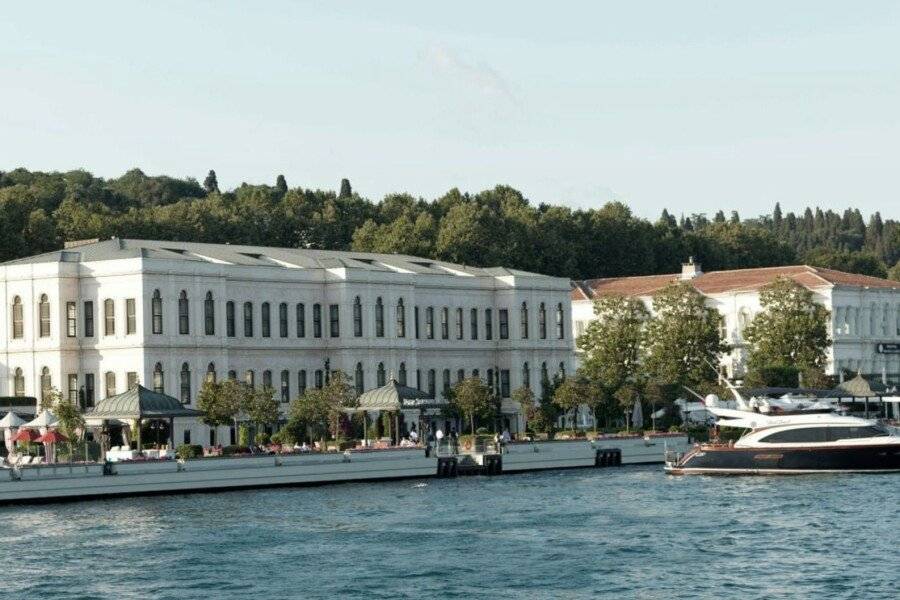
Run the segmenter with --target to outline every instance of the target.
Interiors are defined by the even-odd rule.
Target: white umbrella
[[[42,428],[53,427],[59,424],[59,420],[50,410],[43,410],[36,418],[24,425],[24,427],[31,428]]]
[[[0,428],[4,429],[4,444],[8,451],[12,449],[13,445],[11,440],[13,435],[12,430],[17,428],[23,424],[25,421],[14,412],[10,411],[0,420]]]
[[[632,427],[636,430],[643,429],[643,415],[642,406],[639,400],[636,400],[633,408],[632,417]]]

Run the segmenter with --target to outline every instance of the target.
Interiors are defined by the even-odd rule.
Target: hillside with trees
[[[65,240],[118,237],[403,253],[479,266],[504,266],[577,279],[626,275],[677,272],[686,256],[696,256],[706,271],[803,263],[900,280],[900,224],[877,213],[866,220],[856,208],[839,212],[808,208],[801,214],[783,213],[777,204],[771,214],[742,219],[738,212],[675,216],[677,211],[664,210],[655,223],[635,216],[626,205],[614,201],[594,210],[532,203],[513,187],[502,185],[473,194],[454,189],[431,201],[403,193],[391,194],[376,202],[359,195],[345,178],[336,192],[293,187],[280,174],[273,185],[243,185],[224,192],[212,170],[201,183],[191,178],[149,176],[136,168],[115,179],[102,179],[82,170],[46,173],[17,169],[0,173],[0,262],[60,248]]]

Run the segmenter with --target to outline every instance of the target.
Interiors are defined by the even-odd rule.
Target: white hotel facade
[[[391,376],[438,397],[460,378],[476,375],[491,382],[503,399],[503,412],[513,431],[520,424],[517,406],[509,400],[510,391],[524,384],[539,394],[542,381],[572,370],[574,358],[570,316],[569,280],[502,268],[476,268],[410,256],[177,242],[113,239],[85,243],[0,265],[0,292],[7,308],[0,313],[0,395],[39,397],[51,387],[90,406],[97,400],[123,391],[136,382],[179,398],[186,405],[195,407],[197,394],[205,378],[231,378],[272,387],[284,408],[307,387],[322,385],[327,371],[341,370],[351,376],[358,391],[379,387]],[[174,440],[205,444],[212,440],[209,428],[193,418],[176,420]],[[225,444],[228,429],[212,434]]]
[[[781,277],[789,278],[810,290],[815,300],[830,311],[829,335],[833,341],[827,355],[826,373],[839,377],[860,372],[871,381],[883,381],[893,385],[900,384],[900,282],[804,265],[705,272],[692,261],[683,266],[682,273],[633,277],[604,278],[575,282],[572,293],[573,337],[580,335],[593,318],[593,300],[603,295],[614,294],[638,297],[651,309],[653,293],[675,281],[686,281],[707,298],[707,306],[717,309],[722,316],[722,337],[734,350],[722,360],[728,376],[739,379],[744,376],[748,351],[743,335],[744,329],[761,310],[759,293],[761,288]]]

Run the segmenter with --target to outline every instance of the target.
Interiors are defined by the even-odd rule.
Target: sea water
[[[667,477],[660,467],[624,467],[436,480],[421,480],[122,499],[0,508],[0,596],[11,598],[172,598],[601,598],[900,598],[900,475],[842,475],[763,477]]]

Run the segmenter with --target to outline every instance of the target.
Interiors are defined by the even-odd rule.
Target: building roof
[[[93,241],[59,250],[5,262],[1,266],[58,262],[80,263],[135,258],[190,261],[215,264],[288,269],[322,269],[349,268],[375,271],[420,274],[451,275],[465,277],[549,277],[535,273],[501,267],[481,268],[407,255],[309,249],[170,241],[127,239],[114,238],[109,240]]]
[[[446,405],[446,401],[431,399],[428,394],[415,388],[399,384],[395,379],[391,378],[387,385],[367,391],[359,396],[357,410],[376,411],[374,410],[394,411],[404,409],[412,409]]]
[[[176,398],[150,390],[140,385],[134,385],[126,392],[106,398],[97,402],[96,406],[85,413],[85,418],[96,419],[165,419],[175,417],[192,417],[202,415],[200,411],[184,407]]]
[[[781,277],[786,277],[811,290],[829,287],[864,287],[900,290],[900,282],[805,265],[715,271],[702,273],[686,281],[703,294],[709,295],[757,290]],[[571,295],[572,301],[585,300],[604,295],[647,296],[652,294],[673,282],[681,281],[681,273],[657,275],[592,279],[575,283]]]

